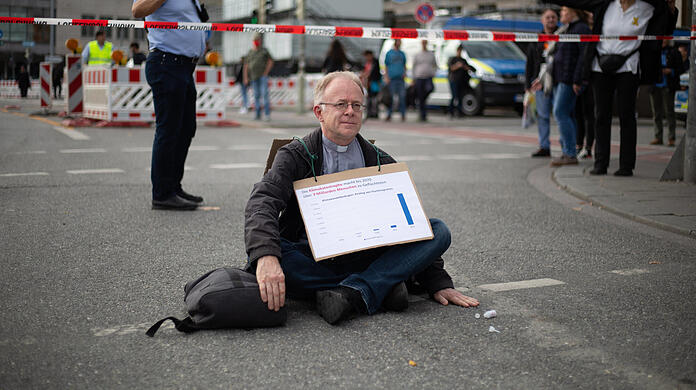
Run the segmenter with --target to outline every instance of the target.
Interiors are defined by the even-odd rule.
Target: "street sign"
[[[22,41],[22,46],[25,47],[33,47],[35,46],[35,42],[33,41],[24,41],[23,43]]]
[[[4,34],[2,30],[0,30],[0,38],[2,38]]]
[[[44,62],[59,63],[63,61],[63,56],[57,55],[47,55],[44,60],[46,61]]]
[[[433,19],[434,15],[434,8],[428,3],[423,3],[417,7],[414,15],[416,20],[420,23],[423,24],[427,23]]]

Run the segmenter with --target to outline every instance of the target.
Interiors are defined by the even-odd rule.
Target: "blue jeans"
[[[463,111],[463,92],[464,86],[459,82],[450,80],[449,84],[451,92],[451,97],[448,109],[449,115],[454,115],[456,110],[458,115],[462,115]]]
[[[576,148],[577,124],[574,115],[577,95],[574,92],[572,84],[559,83],[554,88],[554,94],[553,111],[554,117],[559,126],[560,139],[562,148],[562,153],[567,156],[574,157],[577,155]]]
[[[256,118],[259,119],[261,118],[261,107],[263,106],[265,115],[270,117],[270,102],[268,88],[268,80],[267,76],[263,76],[258,79],[250,82],[254,92],[255,103],[256,109]],[[263,97],[264,105],[261,104],[261,97]]]
[[[550,119],[553,97],[553,93],[547,95],[541,90],[535,93],[537,117],[538,123],[538,133],[539,145],[541,149],[550,149],[550,142],[549,138],[550,134]]]
[[[389,88],[393,98],[394,95],[398,95],[399,106],[399,110],[403,116],[405,116],[406,110],[406,94],[405,83],[403,78],[399,79],[391,79],[389,83]],[[387,112],[390,117],[393,111],[394,103],[392,103]]]
[[[152,200],[165,200],[181,189],[181,182],[184,172],[184,167],[189,147],[196,131],[196,104],[197,94],[192,74],[195,68],[195,64],[187,63],[168,54],[152,50],[147,58],[146,75],[147,81],[152,91],[156,120],[156,127],[152,152],[151,172],[152,192]]]
[[[437,219],[429,219],[435,236],[432,240],[422,241],[359,252],[348,261],[341,261],[341,258],[324,260],[317,262],[313,259],[309,245],[306,241],[294,243],[281,238],[281,266],[285,274],[285,280],[288,295],[301,298],[312,297],[316,291],[344,286],[358,290],[361,294],[369,314],[375,313],[380,307],[384,299],[393,286],[424,270],[447,250],[451,241],[450,231],[444,223]]]

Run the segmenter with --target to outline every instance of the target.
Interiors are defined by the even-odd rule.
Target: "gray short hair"
[[[360,89],[364,96],[364,88],[361,81],[354,73],[347,71],[337,71],[329,73],[322,78],[317,84],[314,89],[314,99],[313,104],[316,106],[322,101],[325,90],[329,83],[333,80],[337,78],[345,78],[349,80],[354,82]]]

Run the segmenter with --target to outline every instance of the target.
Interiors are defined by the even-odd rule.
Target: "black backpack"
[[[258,284],[254,275],[240,269],[224,267],[213,270],[186,284],[184,288],[185,294],[184,299],[189,316],[183,320],[172,317],[167,317],[157,322],[145,333],[152,338],[164,321],[171,320],[179,331],[189,333],[204,329],[269,327],[282,325],[286,322],[287,314],[284,307],[277,312],[268,309],[267,304],[261,300]]]

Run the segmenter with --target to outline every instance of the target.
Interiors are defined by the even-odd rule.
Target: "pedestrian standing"
[[[196,131],[196,104],[197,94],[193,77],[193,73],[199,57],[203,55],[205,44],[205,32],[196,30],[161,29],[153,28],[148,30],[149,52],[146,63],[146,78],[152,92],[156,119],[156,129],[153,143],[151,173],[152,189],[152,207],[156,209],[193,210],[204,201],[202,197],[190,194],[183,190],[181,183],[184,173],[184,167],[189,148]],[[206,22],[208,18],[204,7],[196,0],[135,0],[132,7],[132,13],[135,18],[145,17],[145,21],[178,22]]]
[[[553,60],[552,71],[554,87],[553,114],[555,119],[558,124],[563,155],[551,161],[551,166],[578,164],[576,144],[577,126],[574,114],[576,98],[582,91],[587,81],[583,79],[584,73],[583,53],[586,48],[586,43],[557,42]],[[584,19],[586,13],[567,7],[562,7],[561,11],[560,22],[567,27],[564,33],[571,34],[587,34],[591,32]]]
[[[577,158],[582,159],[587,159],[592,158],[592,150],[594,143],[595,133],[594,96],[592,90],[591,84],[588,83],[585,88],[576,99],[575,115],[577,126],[577,135],[576,144]]]
[[[100,30],[95,33],[95,40],[88,42],[82,52],[82,62],[91,65],[106,65],[111,64],[112,43],[105,40],[105,31]],[[153,1],[151,0],[139,0],[142,1]]]
[[[470,80],[469,72],[471,68],[467,61],[462,57],[463,47],[460,43],[456,49],[456,55],[449,58],[448,61],[448,79],[451,93],[451,97],[448,111],[451,118],[454,118],[456,109],[458,118],[463,116],[463,97]]]
[[[62,88],[64,68],[64,64],[65,63],[61,62],[56,64],[52,70],[52,79],[54,98],[58,99],[62,97]]]
[[[413,76],[415,80],[415,91],[420,113],[419,121],[427,121],[427,111],[426,100],[428,96],[434,89],[432,79],[435,75],[438,67],[434,54],[427,49],[428,40],[421,40],[422,50],[415,55],[413,63]]]
[[[379,118],[379,112],[378,95],[381,89],[381,82],[382,78],[378,61],[371,50],[366,50],[364,53],[365,63],[364,68],[361,74],[361,81],[367,90],[367,118]]]
[[[525,70],[526,90],[530,93],[534,92],[535,96],[538,126],[538,134],[539,146],[538,150],[532,153],[532,157],[551,157],[550,144],[550,119],[553,95],[552,89],[547,89],[546,91],[542,88],[532,92],[532,83],[538,79],[543,69],[545,72],[547,55],[549,47],[549,42],[539,42],[537,43],[532,43],[528,46],[526,68]],[[548,8],[543,11],[541,18],[541,22],[543,26],[542,34],[553,34],[558,27],[558,16],[555,10]]]
[[[244,73],[244,83],[251,86],[254,92],[256,113],[255,120],[261,120],[261,110],[263,106],[265,116],[264,121],[270,121],[270,103],[268,87],[268,76],[273,66],[273,60],[267,49],[263,47],[262,36],[257,33],[253,39],[253,46],[246,56],[243,69]],[[263,98],[263,105],[260,99]]]
[[[322,72],[326,74],[337,71],[344,71],[350,69],[350,64],[349,62],[342,44],[336,39],[332,41],[331,45],[322,65]]]
[[[131,55],[131,59],[133,63],[133,65],[142,65],[147,59],[146,55],[141,52],[140,51],[139,43],[137,42],[132,42],[130,45]]]
[[[390,93],[392,97],[397,94],[399,102],[399,110],[401,113],[402,121],[406,121],[406,91],[404,78],[406,71],[406,57],[403,51],[400,50],[401,43],[401,39],[394,39],[394,47],[388,51],[385,57],[385,66],[387,70],[385,78],[389,86]],[[388,106],[388,111],[386,121],[390,121],[391,119],[394,103]]]
[[[585,53],[586,73],[591,72],[590,78],[595,98],[596,112],[595,163],[590,175],[605,175],[609,166],[611,147],[611,126],[614,96],[618,94],[618,112],[620,123],[620,149],[619,168],[613,175],[620,176],[632,176],[635,167],[637,130],[635,104],[639,84],[655,84],[659,79],[660,71],[660,51],[661,45],[659,41],[617,40],[609,40],[596,43],[590,43]],[[673,0],[552,0],[553,3],[593,12],[594,23],[592,33],[599,35],[619,36],[650,35],[671,35],[675,27],[678,13]]]
[[[650,88],[650,99],[654,122],[654,139],[649,143],[653,145],[663,145],[663,119],[667,118],[668,128],[668,146],[675,146],[676,130],[676,119],[674,109],[674,98],[677,88],[679,88],[679,76],[682,72],[682,60],[681,55],[678,50],[669,44],[668,40],[662,40],[661,63],[661,77],[660,81]]]
[[[248,85],[244,81],[244,71],[245,57],[240,58],[240,62],[235,82],[240,86],[240,90],[242,99],[242,104],[239,111],[240,114],[246,114],[249,108],[248,91]]]
[[[26,98],[28,90],[30,87],[30,81],[29,74],[27,71],[26,67],[23,63],[20,68],[16,78],[17,82],[20,92],[21,98]]]

